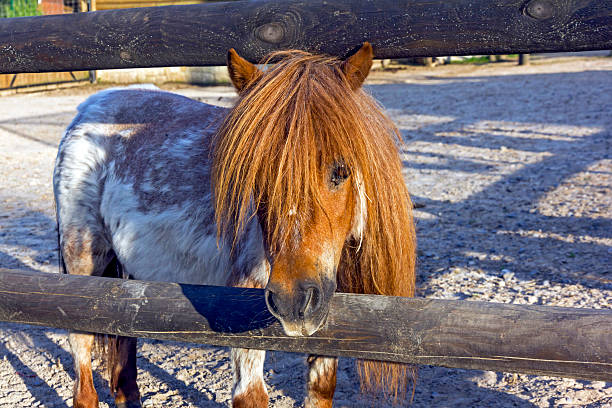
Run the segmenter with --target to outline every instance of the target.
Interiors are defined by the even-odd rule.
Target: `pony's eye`
[[[333,190],[337,188],[350,176],[350,172],[347,166],[342,162],[336,162],[332,167],[330,175],[330,185]]]

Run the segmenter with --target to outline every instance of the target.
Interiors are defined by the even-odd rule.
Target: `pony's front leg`
[[[305,401],[305,408],[331,408],[336,385],[337,363],[337,358],[323,357],[322,356],[310,355],[307,360],[308,366],[307,393]]]
[[[91,359],[92,348],[95,340],[95,335],[91,333],[75,332],[69,332],[69,341],[74,361],[75,379],[73,397],[73,408],[98,408],[98,397],[93,382]]]
[[[235,348],[231,350],[231,358],[233,377],[233,408],[260,408],[267,407],[268,403],[268,396],[264,382],[263,375],[263,369],[265,357],[265,351],[257,350]]]
[[[263,377],[263,369],[265,357],[265,351],[240,348],[231,348],[231,363],[233,376],[232,397],[232,404],[234,408],[267,408],[269,399]],[[267,263],[262,262],[259,267],[252,269],[250,274],[244,275],[237,268],[230,276],[227,283],[228,286],[248,288],[263,288],[268,278],[268,268]]]

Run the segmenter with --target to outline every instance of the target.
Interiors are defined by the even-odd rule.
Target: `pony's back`
[[[79,113],[68,128],[60,144],[54,176],[54,190],[57,206],[60,247],[66,250],[64,256],[90,257],[87,274],[100,274],[111,258],[117,257],[125,275],[140,279],[206,284],[227,284],[228,254],[217,246],[213,217],[210,180],[211,142],[226,109],[203,104],[182,96],[151,89],[125,88],[106,90],[92,96],[79,106]],[[74,260],[67,263],[70,274]]]

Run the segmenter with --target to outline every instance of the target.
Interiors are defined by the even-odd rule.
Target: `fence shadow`
[[[476,378],[482,376],[482,371],[474,370],[451,369],[429,366],[420,366],[418,370],[414,398],[410,402],[411,390],[408,390],[406,401],[399,401],[395,404],[390,403],[388,397],[363,394],[357,399],[357,403],[351,401],[354,394],[358,390],[355,385],[360,382],[353,367],[355,359],[341,359],[339,364],[338,383],[334,402],[334,406],[345,408],[352,407],[364,408],[369,407],[404,407],[417,408],[440,407],[469,407],[474,408],[507,407],[530,408],[537,406],[514,395],[499,390],[480,387]],[[503,374],[497,372],[493,378],[489,378],[490,385],[502,381]]]
[[[603,266],[612,263],[612,252],[606,242],[612,238],[612,219],[588,214],[563,216],[542,213],[538,205],[550,193],[578,174],[586,172],[599,161],[611,158],[609,139],[612,126],[605,112],[605,102],[598,104],[597,95],[607,94],[605,90],[592,91],[591,83],[609,84],[610,71],[586,71],[588,72],[453,78],[434,78],[431,85],[394,83],[369,86],[370,90],[390,112],[398,124],[406,143],[404,166],[409,187],[416,202],[422,206],[417,213],[417,234],[419,245],[420,283],[455,266],[463,267],[472,264],[490,274],[500,275],[501,270],[511,270],[518,279],[538,279],[556,283],[611,286],[612,276]],[[525,84],[575,84],[577,91],[572,99],[561,104],[550,104],[550,92],[535,92],[529,101],[520,100]],[[472,191],[459,200],[443,200],[439,191],[428,195],[428,189],[438,187],[426,184],[443,176],[451,178],[458,174],[457,183]],[[526,258],[528,248],[538,248],[548,265]],[[574,116],[567,116],[568,104],[576,107]],[[543,108],[526,112],[526,105]],[[471,178],[481,185],[473,189]],[[486,182],[477,181],[479,177],[489,178]],[[396,95],[407,95],[404,100]],[[515,97],[518,103],[509,103]]]
[[[0,267],[6,268],[21,269],[29,271],[40,271],[33,267],[35,263],[39,267],[57,265],[57,249],[56,222],[47,215],[39,211],[29,210],[25,202],[16,206],[20,210],[11,212],[11,216],[0,214]],[[19,257],[20,253],[26,253],[25,258],[29,258],[29,264]],[[3,195],[0,194],[0,201]]]
[[[40,144],[48,147],[57,148],[60,140],[66,128],[76,114],[76,111],[66,111],[20,117],[0,120],[0,130],[4,131],[8,133]],[[42,126],[46,131],[41,133],[36,127]],[[49,131],[49,127],[53,127],[54,131]]]
[[[141,354],[138,355],[138,369],[145,371],[168,388],[176,390],[183,400],[188,402],[197,407],[207,408],[218,407],[225,407],[226,405],[213,400],[210,396],[200,390],[193,385],[177,378],[159,366],[156,362]],[[141,396],[144,402],[155,394],[145,393]],[[186,343],[184,347],[190,347]]]
[[[8,361],[17,375],[18,375],[30,394],[36,401],[41,402],[49,406],[60,407],[68,407],[63,398],[58,393],[55,388],[51,386],[43,379],[30,367],[29,363],[23,361],[23,357],[12,352],[7,346],[4,341],[0,341],[0,357]],[[17,330],[9,328],[8,330],[18,334],[19,325],[10,325],[17,329]],[[8,331],[3,323],[2,332]],[[37,346],[36,341],[34,341],[34,345]]]
[[[601,267],[612,264],[612,250],[601,241],[612,238],[612,219],[604,217],[549,215],[540,211],[539,204],[548,194],[576,175],[582,173],[605,174],[606,170],[592,170],[593,163],[610,158],[610,121],[602,112],[605,106],[592,95],[592,81],[608,84],[606,89],[597,92],[610,94],[609,70],[576,73],[434,79],[432,86],[399,83],[368,86],[373,93],[394,116],[407,143],[404,164],[407,180],[416,202],[425,206],[418,209],[419,277],[422,286],[430,278],[444,273],[454,266],[469,266],[471,262],[488,274],[499,276],[505,268],[524,280],[548,280],[553,283],[591,285],[612,289],[610,272]],[[530,407],[534,405],[511,394],[479,386],[474,378],[478,371],[422,367],[413,406],[486,406],[503,405]],[[578,89],[573,99],[562,103],[590,108],[576,110],[576,115],[569,117],[563,106],[550,105],[550,92],[534,92],[528,103],[535,108],[527,112],[503,101],[521,97],[515,91],[526,84],[540,89],[551,83],[573,83]],[[271,353],[265,371],[270,383],[301,404],[303,393],[304,364],[300,375],[276,376],[271,370],[296,370],[301,357],[289,358],[283,353]],[[223,406],[196,388],[178,379],[147,357],[139,356],[140,368],[155,378],[176,388],[184,399],[197,406]],[[0,340],[0,356],[6,356],[15,371],[28,373],[24,381],[33,398],[50,398],[57,401],[57,406],[65,406],[62,397]],[[27,238],[28,233],[0,234],[0,241],[8,246],[22,246],[38,252],[33,258],[42,263],[54,251],[55,232]],[[457,200],[445,200],[429,192],[439,186],[426,184],[437,175],[461,174],[456,183],[472,190]],[[337,400],[339,406],[349,406],[357,387],[357,378],[349,358],[341,363]],[[62,360],[68,372],[70,354],[48,337],[33,336],[33,343]],[[34,270],[8,250],[0,251],[0,266]],[[0,121],[0,128],[48,146],[55,146],[58,141],[34,136]],[[42,213],[24,212],[24,219],[53,230],[55,222]],[[549,268],[526,258],[527,248],[537,248],[536,253],[552,255],[547,259]],[[102,400],[110,400],[105,379],[96,374],[95,382]],[[465,400],[453,400],[437,391],[452,384]],[[470,188],[470,177],[484,175],[488,180],[474,188]],[[485,152],[517,151],[517,156],[496,153],[492,159]],[[0,220],[4,230],[21,220]],[[579,234],[588,235],[589,240],[570,240],[565,238]],[[471,151],[472,155],[456,154],[456,145]],[[23,124],[36,124],[42,117],[25,118]],[[375,405],[386,406],[384,400],[377,400]],[[6,332],[8,326],[0,323],[0,329]],[[365,399],[362,406],[373,406]],[[599,186],[596,178],[591,187]],[[572,126],[571,133],[563,130]]]

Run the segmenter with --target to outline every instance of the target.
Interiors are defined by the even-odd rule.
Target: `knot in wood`
[[[256,28],[255,32],[255,36],[260,40],[268,43],[277,44],[283,41],[285,37],[285,29],[282,23],[272,22],[263,25]]]
[[[548,19],[553,17],[555,7],[553,3],[549,0],[533,0],[526,4],[525,11],[526,15],[533,18],[540,20]]]

